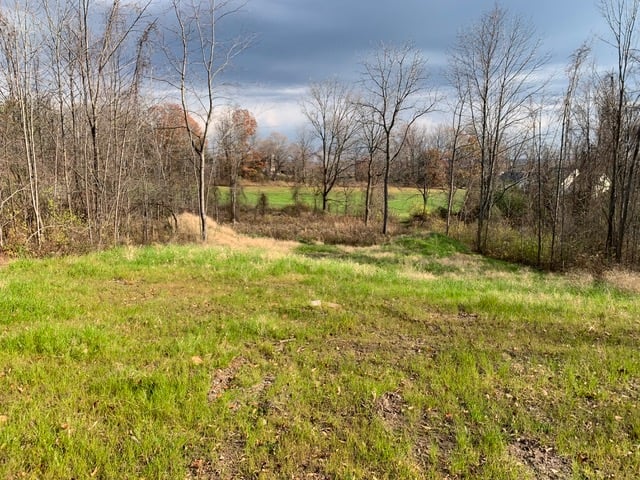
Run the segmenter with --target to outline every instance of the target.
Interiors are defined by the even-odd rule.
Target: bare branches
[[[218,80],[220,75],[229,65],[232,59],[244,50],[249,45],[249,39],[235,39],[228,43],[220,41],[217,36],[217,24],[227,16],[236,13],[240,7],[230,0],[224,1],[209,0],[202,2],[183,2],[172,0],[172,8],[178,27],[177,33],[180,51],[176,56],[172,55],[170,49],[164,48],[178,78],[175,82],[178,87],[189,138],[194,154],[197,159],[196,171],[197,177],[199,213],[201,225],[201,239],[206,241],[207,233],[206,225],[207,217],[206,150],[206,141],[212,127],[214,109],[218,94]],[[189,115],[197,115],[201,121],[202,137],[197,137],[187,120]]]
[[[321,165],[322,210],[328,210],[328,197],[331,191],[344,172],[353,166],[353,162],[345,158],[353,146],[357,127],[355,105],[353,101],[353,93],[348,87],[336,80],[327,80],[327,81],[310,85],[308,97],[303,100],[302,105],[303,113],[310,123],[314,135],[319,143],[319,154]]]
[[[450,76],[454,79],[458,95],[464,101],[466,121],[471,128],[480,148],[480,203],[476,247],[482,252],[486,245],[488,221],[493,201],[494,179],[497,172],[497,163],[507,147],[506,143],[507,133],[526,119],[528,115],[528,105],[541,90],[545,84],[536,76],[548,60],[548,56],[540,54],[540,42],[535,35],[533,27],[517,17],[513,17],[504,9],[497,5],[478,22],[459,36],[457,43],[450,55]]]
[[[384,154],[383,234],[387,234],[388,216],[388,188],[390,165],[397,158],[405,143],[410,129],[419,119],[434,110],[437,98],[426,86],[427,79],[426,62],[419,51],[412,44],[408,43],[400,47],[395,47],[381,44],[374,54],[363,63],[362,83],[364,92],[363,99],[358,102],[361,108],[370,112],[370,121],[379,126],[383,133],[382,150]]]

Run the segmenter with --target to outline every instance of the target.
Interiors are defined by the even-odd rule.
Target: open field
[[[221,229],[218,244],[214,230],[211,245],[120,248],[80,257],[16,261],[0,268],[0,478],[205,479],[223,478],[364,479],[468,478],[493,479],[637,478],[640,471],[640,309],[637,278],[624,273],[596,278],[585,275],[558,276],[536,272],[470,255],[459,245],[438,235],[402,237],[385,246],[362,248],[284,243],[238,237]]]
[[[261,193],[266,196],[269,208],[282,209],[296,204],[293,197],[294,188],[288,186],[265,184],[267,185],[246,185],[242,188],[241,203],[248,207],[254,207],[258,204]],[[390,189],[389,208],[392,215],[399,219],[404,220],[412,214],[422,212],[422,197],[417,189],[392,187]],[[332,213],[354,213],[363,210],[364,198],[364,192],[362,188],[352,187],[346,188],[336,187],[330,195],[329,208]],[[310,208],[321,208],[322,203],[320,195],[315,195],[315,190],[310,187],[300,187],[297,191],[299,203]],[[427,211],[432,213],[439,207],[447,207],[447,192],[439,189],[434,189],[429,193]],[[228,188],[221,187],[223,203],[228,195]],[[456,197],[458,204],[462,201],[463,191],[459,191]]]

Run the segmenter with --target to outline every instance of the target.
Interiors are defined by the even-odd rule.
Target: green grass
[[[121,248],[81,257],[16,261],[3,268],[0,283],[0,478],[150,478],[274,478],[407,479],[636,478],[640,468],[640,304],[636,295],[602,281],[544,274],[466,254],[464,247],[439,235],[404,236],[382,247],[354,248],[302,244],[295,253],[279,256],[260,251],[191,246]]]
[[[247,185],[242,188],[241,203],[248,207],[254,207],[258,204],[261,194],[266,195],[268,206],[274,209],[283,209],[294,205],[293,188],[284,185]],[[390,190],[389,207],[391,214],[404,221],[413,214],[422,213],[422,198],[417,189],[392,187]],[[364,189],[354,187],[345,189],[336,186],[329,196],[329,207],[332,212],[339,213],[344,213],[346,208],[348,213],[354,213],[363,209],[364,199]],[[298,192],[298,202],[309,208],[321,208],[322,202],[320,197],[312,187],[299,187]],[[447,192],[435,188],[428,196],[427,212],[431,213],[441,207],[446,208],[447,202]],[[460,191],[456,194],[456,206],[461,203],[464,192]],[[228,189],[221,187],[222,199],[224,202],[228,195]]]

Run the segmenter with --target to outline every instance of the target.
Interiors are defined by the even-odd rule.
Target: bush
[[[526,211],[526,198],[523,192],[519,189],[513,188],[496,194],[494,199],[495,203],[495,207],[499,210],[503,217],[510,220],[514,220],[522,218]]]

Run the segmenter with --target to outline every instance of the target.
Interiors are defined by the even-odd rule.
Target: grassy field
[[[161,479],[257,478],[262,479],[443,479],[447,478],[528,479],[601,478],[636,479],[640,470],[640,311],[636,278],[625,276],[593,278],[586,275],[556,276],[522,269],[467,254],[461,246],[436,234],[400,238],[388,245],[365,248],[271,243],[252,239],[227,238],[225,246],[167,246],[116,249],[80,257],[16,261],[1,267],[0,294],[0,478],[9,479]]]
[[[282,209],[295,204],[292,187],[277,185],[245,185],[242,190],[241,203],[248,207],[255,207],[258,203],[261,195],[265,194],[269,208]],[[392,187],[390,189],[389,208],[392,215],[402,220],[408,218],[412,213],[422,213],[422,197],[417,189]],[[330,194],[329,208],[331,212],[340,213],[355,213],[363,209],[364,199],[364,191],[359,188],[344,188],[336,187]],[[310,208],[321,208],[321,197],[315,194],[314,188],[309,187],[300,187],[297,192],[298,202]],[[427,211],[432,212],[439,207],[447,207],[447,192],[439,189],[434,189],[429,193]],[[221,188],[223,202],[228,194],[228,189]],[[462,200],[463,192],[461,190],[456,197],[458,205]]]

